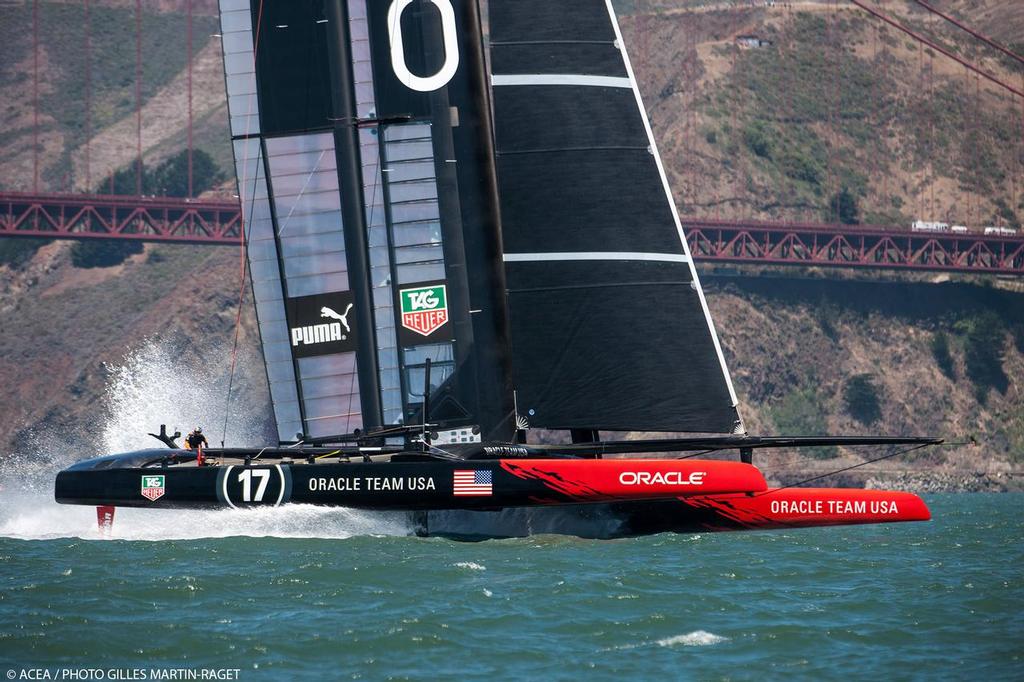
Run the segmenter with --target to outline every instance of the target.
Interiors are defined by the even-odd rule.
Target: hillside
[[[906,222],[919,217],[1017,225],[1024,214],[1020,116],[1008,116],[1009,101],[878,26],[846,6],[823,2],[732,8],[716,3],[623,0],[622,24],[671,180],[683,215],[801,219],[832,218],[835,194],[846,188],[861,222]],[[866,475],[921,487],[920,471],[942,487],[1002,489],[1021,485],[1010,474],[1024,462],[1024,298],[1020,283],[955,278],[772,269],[702,268],[712,308],[750,432],[934,434],[976,444],[939,449],[869,468]],[[115,409],[124,409],[125,380],[116,367],[137,367],[132,355],[155,346],[162,361],[148,364],[172,375],[147,378],[155,401],[145,415],[172,413],[218,421],[232,380],[232,417],[267,425],[270,416],[249,291],[244,290],[236,376],[229,378],[239,287],[238,252],[233,248],[150,245],[117,267],[76,268],[71,243],[30,244],[4,239],[0,246],[0,406],[0,453],[35,453],[42,438],[89,452],[103,443]],[[83,43],[80,4],[42,0],[41,19],[40,154],[43,190],[96,188],[106,176],[128,177],[134,154],[134,2],[118,0],[91,3],[96,44],[89,130],[83,120],[84,62],[63,46]],[[183,39],[184,2],[146,3],[143,19],[143,143],[146,169],[155,169],[184,149]],[[27,190],[32,184],[32,127],[30,4],[0,5],[0,189]],[[196,2],[195,82],[196,146],[208,154],[225,178],[232,173],[213,3]],[[1024,13],[1012,3],[979,0],[942,3],[1004,43],[1024,35]],[[1015,82],[1024,74],[899,2],[888,10]],[[834,468],[855,460],[853,453],[825,449],[802,461],[789,452],[764,460],[780,476]],[[736,35],[762,35],[772,47],[739,49]],[[85,139],[89,144],[90,183],[85,181]],[[941,97],[921,98],[923,61],[927,90]]]
[[[917,218],[972,225],[1003,224],[1018,226],[1024,211],[1024,152],[1021,101],[955,63],[847,3],[775,3],[727,9],[720,3],[635,2],[623,25],[652,120],[685,215],[839,221],[834,198],[845,189],[860,207],[855,222],[905,224]],[[909,3],[886,3],[883,11],[1019,89],[1024,67]],[[1019,4],[991,2],[945,2],[942,8],[1011,45],[1020,42],[1024,20]],[[765,45],[748,49],[737,45],[736,36],[754,36]]]

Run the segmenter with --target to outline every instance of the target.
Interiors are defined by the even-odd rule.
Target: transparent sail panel
[[[375,128],[360,130],[360,147],[363,170],[363,183],[366,208],[374,310],[378,349],[379,378],[385,424],[393,424],[402,422],[402,399],[394,305],[394,290],[392,284],[392,262],[388,238],[383,176],[379,146],[379,130]]]
[[[280,440],[293,440],[296,433],[303,430],[299,407],[294,368],[283,301],[283,292],[275,244],[273,222],[260,143],[256,138],[235,140],[234,145],[239,192],[247,236],[250,272],[271,397]]]
[[[256,82],[252,18],[248,0],[220,0],[221,22],[221,38],[223,48],[231,132],[234,137],[255,134],[260,132]]]
[[[390,250],[393,272],[399,289],[413,287],[417,284],[445,280],[446,275],[431,124],[416,123],[384,126],[385,171],[390,218]],[[423,404],[424,370],[426,358],[431,358],[431,385],[435,390],[453,375],[455,367],[454,341],[404,345],[401,364],[404,369],[405,403],[409,416]]]
[[[294,356],[298,347],[315,347],[319,339],[315,328],[311,339],[304,330],[336,324],[340,335],[353,324],[343,310],[313,304],[312,318],[298,302],[316,301],[316,296],[350,291],[333,134],[325,132],[266,138],[267,163],[281,269],[284,273],[284,291],[296,314],[303,317],[289,322],[290,334],[303,327],[303,337],[289,336]],[[297,357],[299,396],[306,427],[303,432],[310,438],[348,433],[362,426],[354,351]]]

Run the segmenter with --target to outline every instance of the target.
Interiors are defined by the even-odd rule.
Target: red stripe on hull
[[[913,493],[877,490],[810,488],[791,488],[787,489],[770,489],[762,493],[751,495],[742,494],[680,497],[681,502],[693,508],[709,510],[745,528],[781,528],[924,521],[931,519],[931,513],[922,499]]]
[[[522,460],[500,460],[504,470],[522,479],[539,481],[552,490],[568,497],[572,501],[587,502],[645,500],[725,493],[761,492],[768,488],[760,471],[751,465],[736,462],[712,460],[574,459],[526,459]]]

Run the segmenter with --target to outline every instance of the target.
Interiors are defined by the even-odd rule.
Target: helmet
[[[201,434],[202,432],[202,428],[198,426],[195,429],[195,433]]]

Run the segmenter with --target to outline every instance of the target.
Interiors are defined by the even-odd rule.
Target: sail
[[[512,389],[487,81],[476,0],[219,0],[230,120],[256,310],[280,441],[324,437],[421,420],[426,361],[431,364],[430,422],[451,441],[509,437],[513,427]]]
[[[489,15],[496,149],[517,407],[533,428],[716,432],[741,430],[735,395],[610,2],[603,0],[490,2]]]

